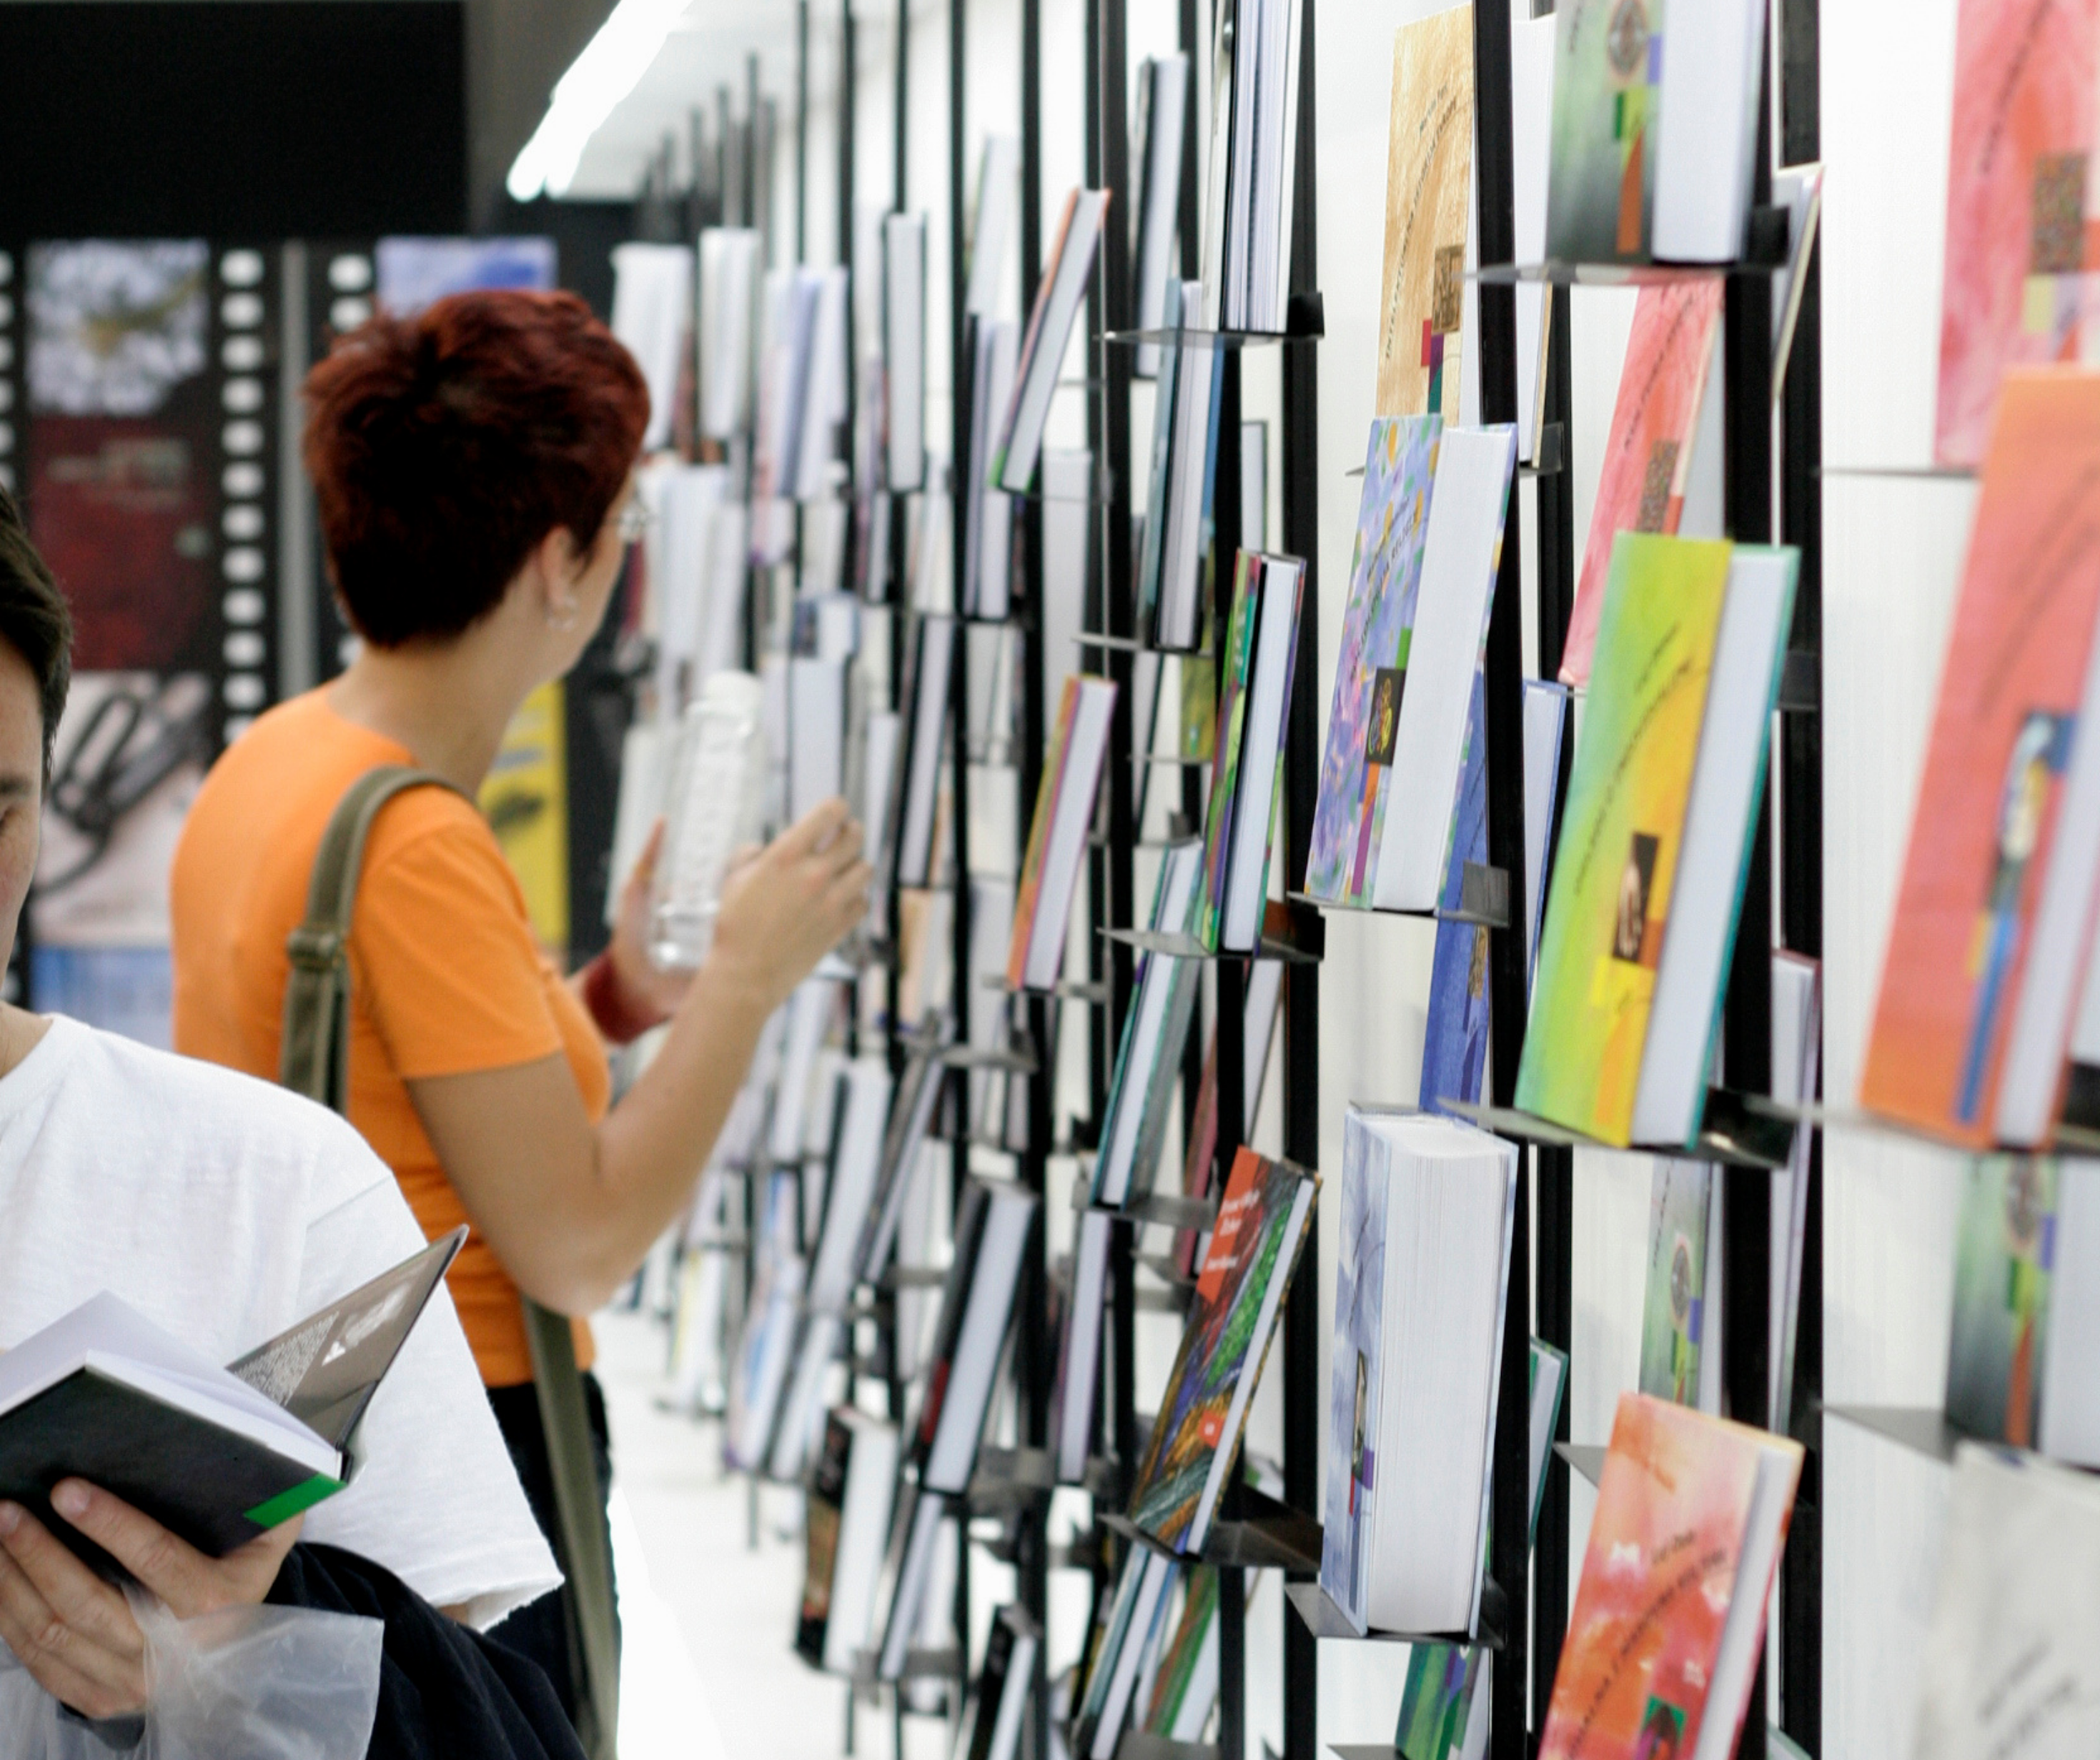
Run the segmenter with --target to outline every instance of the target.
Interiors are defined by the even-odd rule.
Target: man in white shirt
[[[424,1242],[393,1176],[350,1126],[320,1107],[240,1075],[0,1003],[0,1349],[11,1346],[104,1289],[216,1361],[230,1361],[404,1259]],[[53,1491],[52,1507],[182,1617],[265,1598],[296,1538],[328,1542],[385,1567],[429,1600],[482,1629],[558,1584],[559,1574],[518,1485],[447,1292],[440,1287],[374,1398],[354,1448],[361,1464],[347,1489],[218,1560],[205,1556],[109,1494],[69,1480]],[[143,1640],[126,1603],[20,1507],[0,1500],[0,1638],[45,1687],[77,1711],[99,1719],[136,1712],[148,1701]],[[43,786],[69,674],[66,610],[7,495],[0,492],[0,967],[7,961],[36,860]]]

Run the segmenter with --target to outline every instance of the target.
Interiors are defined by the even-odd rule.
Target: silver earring
[[[557,632],[565,632],[573,629],[577,621],[579,608],[576,601],[571,600],[550,607],[547,614],[548,625]]]

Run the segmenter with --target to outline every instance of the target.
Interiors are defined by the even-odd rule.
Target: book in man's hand
[[[463,1226],[223,1369],[105,1291],[0,1356],[0,1496],[20,1504],[92,1564],[104,1563],[99,1550],[49,1511],[48,1494],[63,1479],[81,1477],[130,1504],[200,1551],[219,1557],[345,1488],[355,1471],[351,1445],[365,1410],[466,1234]]]

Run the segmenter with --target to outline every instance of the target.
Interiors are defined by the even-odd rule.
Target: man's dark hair
[[[37,679],[42,717],[44,781],[49,782],[55,735],[69,690],[73,633],[69,609],[46,565],[33,545],[17,506],[4,489],[0,489],[0,637],[15,650]]]

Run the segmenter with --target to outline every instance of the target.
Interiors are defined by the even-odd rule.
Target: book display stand
[[[1048,1633],[1051,1573],[1091,1573],[1098,1603],[1132,1551],[1163,1550],[1127,1516],[1158,1392],[1139,1373],[1140,1312],[1181,1313],[1194,1278],[1146,1230],[1207,1227],[1217,1199],[1149,1192],[1107,1209],[1098,1401],[1087,1469],[1079,1486],[1059,1486],[1052,1430],[1059,1340],[1049,1244],[1052,1158],[1093,1154],[1110,1102],[1117,1033],[1132,1010],[1141,957],[1200,961],[1207,997],[1180,1063],[1184,1136],[1194,1127],[1207,1019],[1215,1023],[1214,1195],[1224,1188],[1246,1130],[1244,1041],[1252,958],[1147,926],[1136,879],[1139,765],[1179,771],[1176,830],[1200,826],[1203,777],[1195,763],[1154,751],[1133,712],[1138,667],[1158,652],[1140,631],[1133,486],[1144,467],[1131,420],[1136,350],[1176,342],[1220,355],[1216,428],[1240,433],[1245,350],[1279,350],[1281,530],[1275,547],[1305,566],[1282,746],[1277,876],[1258,957],[1282,961],[1280,1156],[1314,1168],[1321,1155],[1319,1040],[1326,913],[1304,884],[1321,777],[1317,0],[1300,0],[1286,319],[1282,332],[1136,327],[1127,0],[1085,0],[1085,186],[1117,192],[1088,284],[1083,368],[1091,484],[1075,653],[1046,614],[1045,517],[1041,487],[1012,495],[1014,568],[1005,638],[1016,644],[1011,737],[973,730],[975,619],[963,617],[948,672],[943,750],[946,804],[928,885],[949,889],[946,1006],[960,1033],[990,992],[1006,1015],[995,1045],[954,1044],[941,1055],[949,1101],[933,1133],[946,1138],[955,1213],[982,1153],[1009,1154],[1012,1182],[1035,1196],[1005,1359],[1004,1390],[964,1489],[943,1494],[955,1517],[952,1618],[940,1642],[915,1642],[880,1680],[872,1653],[851,1679],[850,1693],[889,1696],[902,1754],[909,1688],[950,1684],[939,1714],[960,1717],[979,1661],[973,1651],[972,1555],[980,1549],[1015,1571],[1015,1599],[1028,1629]],[[1793,263],[1798,304],[1781,367],[1773,276],[1784,266],[1785,217],[1769,203],[1770,166],[1816,156],[1815,0],[1782,0],[1774,123],[1760,128],[1753,261],[1696,270],[1512,262],[1515,253],[1511,9],[1488,0],[1472,15],[1476,351],[1482,423],[1518,422],[1518,291],[1547,282],[1537,437],[1511,491],[1483,656],[1487,856],[1455,907],[1392,913],[1478,926],[1485,934],[1489,1027],[1487,1104],[1453,1109],[1523,1146],[1519,1155],[1490,1463],[1491,1529],[1474,1634],[1358,1632],[1321,1589],[1321,1283],[1332,1268],[1312,1231],[1282,1314],[1268,1370],[1282,1396],[1282,1486],[1274,1496],[1231,1474],[1199,1556],[1220,1569],[1215,1626],[1219,1674],[1214,1740],[1179,1742],[1132,1728],[1114,1745],[1118,1760],[1248,1760],[1247,1569],[1280,1570],[1282,1760],[1325,1753],[1317,1705],[1321,1643],[1436,1641],[1494,1652],[1485,1752],[1497,1760],[1536,1751],[1569,1615],[1569,1468],[1594,1480],[1604,1451],[1573,1446],[1564,1405],[1534,1539],[1528,1443],[1533,1337],[1573,1349],[1577,1155],[1625,1153],[1519,1111],[1515,1103],[1529,1009],[1524,706],[1527,677],[1554,678],[1568,635],[1578,561],[1568,437],[1573,431],[1569,287],[1726,278],[1719,377],[1726,390],[1725,529],[1748,543],[1785,542],[1802,554],[1772,756],[1725,984],[1724,1088],[1714,1090],[1696,1151],[1642,1149],[1724,1168],[1725,1409],[1740,1423],[1769,1421],[1771,1175],[1810,1133],[1807,1241],[1789,1410],[1810,1445],[1776,1599],[1780,1726],[1813,1752],[1820,1731],[1820,1550],[1815,1442],[1820,1415],[1820,1114],[1771,1102],[1771,953],[1821,953],[1818,296],[1812,255]],[[995,826],[973,822],[973,772],[1010,756],[1023,810],[1038,799],[1053,691],[1074,662],[1116,685],[1101,796],[1083,873],[1084,933],[1052,987],[1021,989],[982,970],[970,877]],[[970,288],[969,0],[946,6],[947,348],[955,461],[947,538],[960,585],[975,347]],[[1041,0],[1020,0],[1019,187],[1016,202],[1021,287],[1032,293],[1045,259]],[[902,1424],[912,1404],[900,1368],[899,1295],[942,1274],[898,1265],[856,1298],[876,1337],[846,1355],[849,1375],[880,1374],[890,1422]],[[1212,627],[1227,627],[1242,536],[1242,451],[1216,447],[1210,543]],[[890,707],[901,697],[913,605],[905,495],[889,495],[885,606]],[[854,262],[855,19],[840,11],[839,261]],[[901,922],[893,866],[876,956],[883,963],[882,1048],[893,1073],[906,1060]],[[1059,1141],[1059,1019],[1085,1009],[1087,1114]],[[906,213],[910,8],[899,0],[892,37],[896,171],[891,211]],[[1179,191],[1180,275],[1201,270],[1198,126],[1188,111]],[[1035,1644],[1023,1752],[1050,1760],[1053,1674],[1071,1659]],[[1943,1449],[1937,1415],[1833,1407],[1833,1415]],[[1006,1120],[975,1130],[964,1099],[973,1078],[1021,1085]],[[1180,0],[1180,44],[1193,66],[1214,24],[1194,0]],[[1092,1512],[1071,1539],[1052,1542],[1052,1505],[1078,1492]],[[1760,1676],[1739,1751],[1765,1752],[1767,1690]],[[1343,1760],[1426,1760],[1390,1745],[1335,1747]],[[1224,692],[1222,639],[1180,653],[1179,663],[1215,667]],[[806,94],[809,0],[801,0],[797,88]],[[796,243],[804,244],[807,151],[798,153]],[[756,1179],[743,1239],[756,1240]]]

